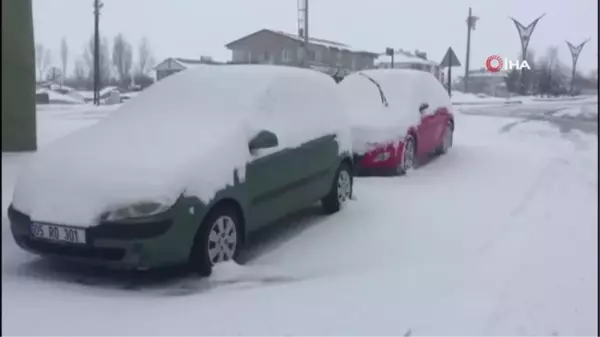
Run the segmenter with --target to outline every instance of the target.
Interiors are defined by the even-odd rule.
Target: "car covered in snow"
[[[404,174],[409,170],[417,167],[420,160],[433,153],[441,154],[446,152],[452,145],[454,126],[451,101],[443,86],[432,74],[418,70],[406,69],[374,69],[353,73],[343,79],[338,85],[347,105],[348,118],[351,127],[356,173],[360,175],[365,174]]]
[[[20,247],[37,254],[63,257],[120,268],[145,269],[189,262],[199,273],[209,273],[214,263],[234,259],[251,232],[288,214],[320,200],[325,213],[335,213],[351,198],[353,185],[351,140],[348,125],[344,124],[343,102],[335,84],[327,75],[311,70],[287,67],[255,65],[211,65],[182,72],[160,81],[120,107],[103,121],[60,139],[37,152],[18,179],[9,213],[13,236]]]

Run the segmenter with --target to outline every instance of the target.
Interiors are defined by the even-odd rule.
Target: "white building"
[[[407,69],[414,69],[426,71],[431,73],[442,82],[444,80],[440,65],[436,62],[426,59],[426,54],[418,51],[412,53],[401,49],[394,52],[394,68]],[[377,68],[391,68],[391,56],[380,55],[380,58],[385,58],[388,60],[379,62],[374,66]]]
[[[153,68],[156,73],[156,81],[160,80],[172,74],[204,64],[222,64],[222,63],[214,61],[209,57],[202,57],[199,59],[195,59],[175,58],[171,57],[161,62]]]

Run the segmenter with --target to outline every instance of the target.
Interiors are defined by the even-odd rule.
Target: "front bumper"
[[[179,264],[187,261],[197,226],[194,226],[194,219],[171,212],[158,216],[140,219],[127,223],[103,223],[97,226],[86,229],[86,244],[65,243],[35,238],[31,234],[30,228],[32,222],[29,216],[18,211],[10,205],[8,212],[12,234],[17,244],[23,249],[39,255],[55,257],[98,265],[106,266],[112,268],[141,270]]]

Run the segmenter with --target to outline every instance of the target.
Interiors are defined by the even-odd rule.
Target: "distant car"
[[[18,245],[26,250],[43,255],[56,256],[121,268],[145,269],[189,262],[199,273],[209,273],[213,264],[235,258],[249,233],[290,213],[319,201],[327,214],[336,212],[351,198],[353,185],[351,142],[336,84],[329,76],[315,71],[297,68],[253,65],[204,66],[176,74],[148,88],[122,106],[104,121],[59,140],[36,153],[18,180],[9,212],[12,233]]]
[[[420,160],[433,153],[443,154],[452,146],[455,123],[453,118],[451,101],[442,84],[431,74],[423,71],[407,69],[375,69],[354,73],[344,78],[338,85],[348,107],[348,117],[351,121],[356,173],[360,175],[403,174],[409,170],[417,167]]]

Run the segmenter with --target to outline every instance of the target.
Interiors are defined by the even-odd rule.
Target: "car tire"
[[[337,171],[329,193],[321,200],[322,208],[326,214],[332,214],[338,212],[347,201],[351,199],[353,190],[353,176],[351,167],[346,163],[342,163]]]
[[[418,164],[416,154],[416,143],[414,138],[412,135],[408,135],[403,143],[404,147],[403,153],[402,157],[397,166],[396,171],[397,175],[405,175],[409,170],[417,168]],[[406,156],[407,153],[410,154],[410,158]]]
[[[236,259],[239,252],[241,243],[240,220],[239,216],[235,208],[227,205],[217,207],[210,211],[209,215],[204,219],[196,234],[190,256],[189,260],[189,264],[192,270],[202,276],[207,276],[211,275],[213,264]]]
[[[442,139],[442,143],[436,150],[436,154],[441,155],[447,153],[450,148],[452,147],[453,143],[453,128],[451,123],[448,123],[444,131],[444,135]]]

